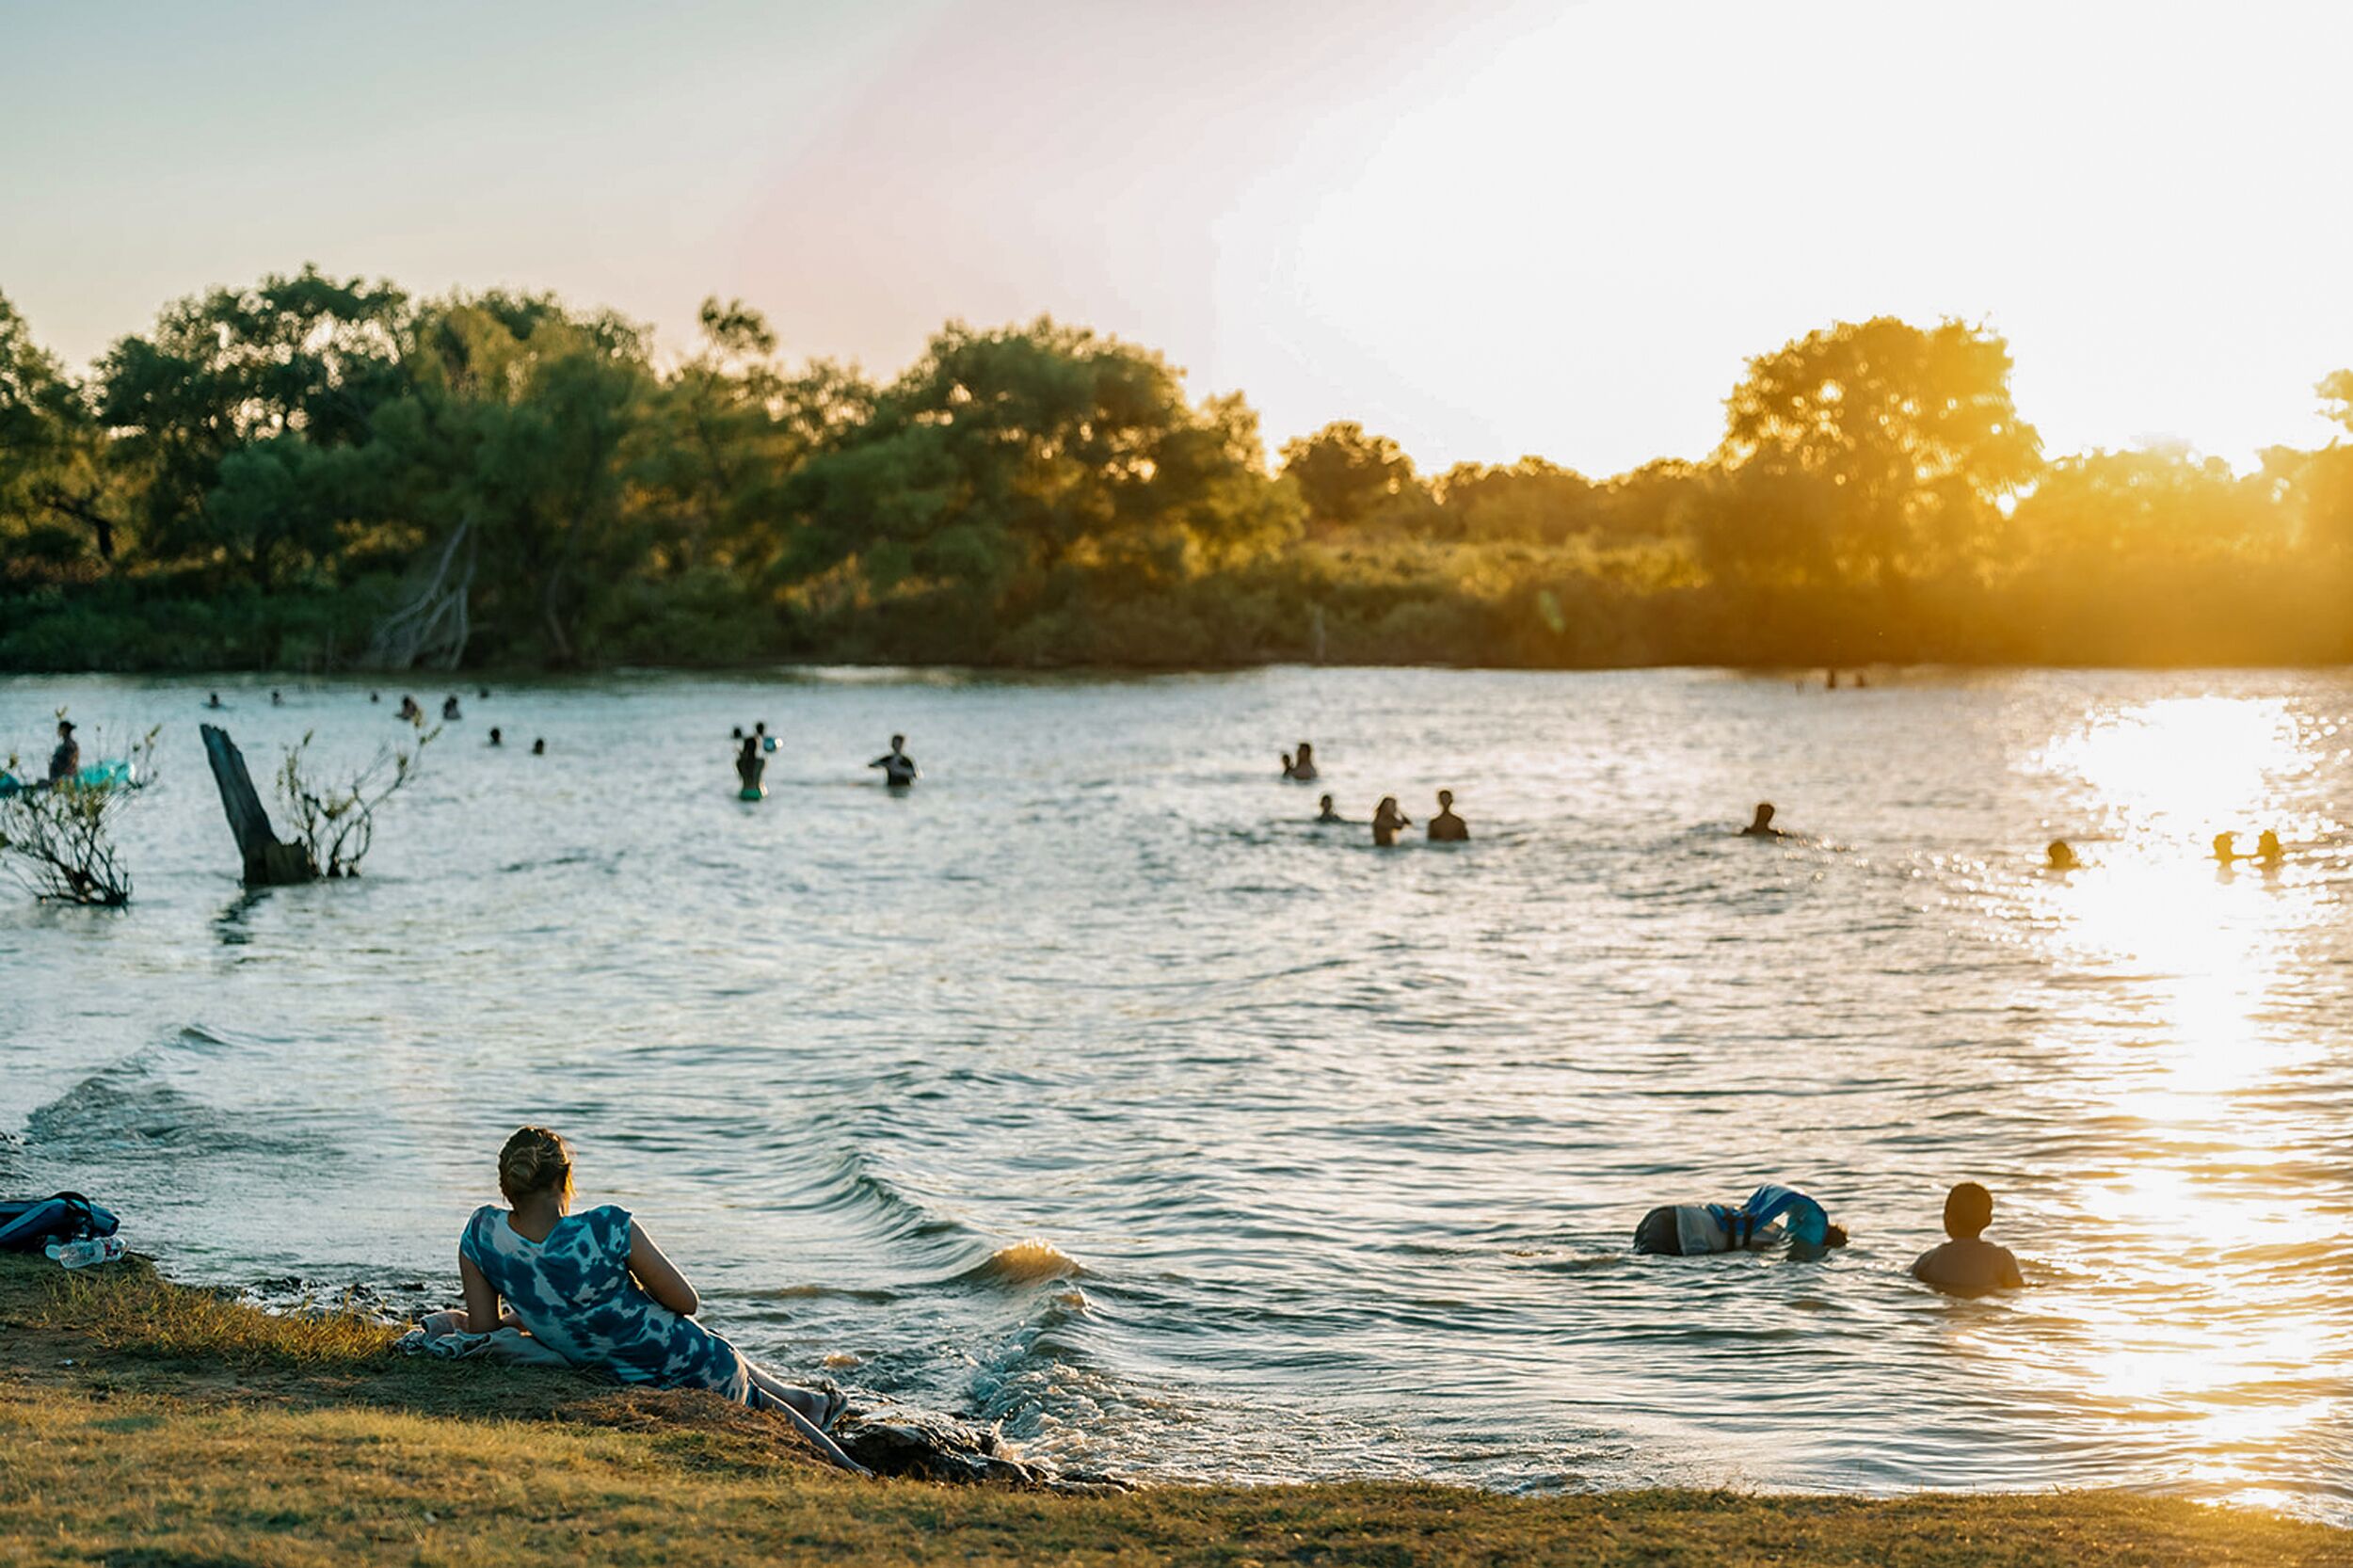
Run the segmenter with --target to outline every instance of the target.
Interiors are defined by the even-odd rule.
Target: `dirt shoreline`
[[[620,1390],[572,1373],[408,1357],[391,1348],[396,1331],[358,1317],[275,1317],[216,1292],[168,1284],[142,1258],[71,1275],[42,1258],[0,1258],[0,1562],[225,1564],[735,1562],[769,1560],[871,1562],[1288,1563],[2342,1564],[2353,1560],[2353,1533],[2270,1514],[2124,1493],[1927,1494],[1891,1499],[1661,1490],[1524,1498],[1418,1483],[1170,1487],[1069,1496],[1035,1487],[855,1480],[824,1467],[776,1422],[708,1395]]]

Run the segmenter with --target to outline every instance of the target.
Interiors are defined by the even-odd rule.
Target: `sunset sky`
[[[2341,76],[2353,53],[2353,5],[1507,2],[1293,4],[1192,0],[954,0],[853,5],[574,2],[561,6],[13,6],[0,10],[0,288],[65,358],[81,363],[175,296],[312,262],[430,292],[508,283],[619,308],[681,348],[704,295],[740,296],[769,313],[788,347],[895,371],[948,316],[991,325],[1048,312],[1161,347],[1202,392],[1241,388],[1262,411],[1271,440],[1349,417],[1398,437],[1425,469],[1539,453],[1595,474],[1711,447],[1742,359],[1838,317],[1961,315],[2010,337],[2019,402],[2055,451],[2175,439],[2242,462],[2265,443],[2323,441],[2312,384],[2353,359],[2353,204],[2345,200]]]

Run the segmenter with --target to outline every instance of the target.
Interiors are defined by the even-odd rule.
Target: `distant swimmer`
[[[271,702],[273,707],[283,707],[283,699],[281,691],[273,688],[271,695]]]
[[[766,760],[757,735],[744,735],[739,728],[740,745],[735,760],[735,768],[739,776],[740,798],[756,801],[764,795],[764,771]]]
[[[2211,842],[2212,857],[2220,864],[2228,865],[2246,857],[2237,853],[2234,846],[2234,832],[2223,832],[2216,835]]]
[[[1647,1212],[1634,1233],[1636,1253],[1679,1257],[1747,1250],[1768,1250],[1786,1242],[1792,1259],[1818,1258],[1829,1249],[1848,1245],[1846,1229],[1830,1222],[1824,1208],[1813,1198],[1777,1183],[1758,1187],[1744,1203],[1735,1206],[1716,1203],[1660,1206]]]
[[[486,686],[478,686],[477,691],[478,698],[486,700],[491,696],[490,689]]]
[[[371,703],[380,703],[380,693],[376,691],[371,691],[369,695],[369,699]]]
[[[1971,1297],[2025,1287],[2025,1281],[2016,1259],[2008,1249],[1982,1240],[1980,1235],[1991,1222],[1994,1207],[1989,1190],[1975,1181],[1964,1181],[1952,1187],[1944,1205],[1944,1224],[1950,1240],[1919,1256],[1910,1271],[1916,1279],[1948,1294]]]
[[[1786,836],[1784,831],[1772,826],[1776,808],[1770,803],[1759,803],[1755,808],[1753,822],[1741,830],[1741,836],[1767,838],[1777,838]]]
[[[424,717],[424,711],[411,695],[404,694],[395,715],[400,719],[415,724],[421,724]]]
[[[501,728],[493,726],[488,731],[488,744],[493,747],[503,746],[503,739]]]
[[[2275,867],[2283,862],[2284,849],[2276,831],[2267,829],[2260,833],[2255,858],[2266,867]]]
[[[1440,812],[1427,823],[1427,839],[1434,842],[1466,842],[1470,838],[1464,819],[1452,810],[1453,795],[1451,790],[1441,790],[1436,793]]]
[[[530,753],[535,756],[545,756],[547,749],[547,744],[543,738],[535,738]]]
[[[1319,776],[1313,759],[1312,744],[1302,740],[1296,746],[1295,760],[1288,754],[1285,759],[1285,777],[1299,782],[1314,781]]]
[[[224,709],[225,705],[221,700],[218,693],[216,691],[209,694],[208,700],[205,705],[208,709],[215,710]]]
[[[441,710],[441,714],[444,721],[456,721],[461,718],[459,700],[456,694],[450,694],[445,697]]]
[[[74,735],[74,725],[61,717],[56,724],[57,744],[49,761],[46,781],[53,786],[71,779],[80,771],[80,749]]]
[[[2046,869],[2057,872],[2081,869],[2081,862],[2073,848],[2064,840],[2055,840],[2050,842],[2046,849]]]
[[[1394,797],[1384,796],[1378,804],[1371,824],[1374,844],[1379,847],[1389,847],[1395,845],[1397,830],[1411,825],[1410,821],[1402,815]]]
[[[920,777],[917,765],[904,750],[904,736],[894,734],[890,739],[890,750],[869,763],[870,768],[883,769],[888,788],[907,788]]]
[[[1320,814],[1314,821],[1319,824],[1345,824],[1345,819],[1337,812],[1333,796],[1327,792],[1320,797]]]

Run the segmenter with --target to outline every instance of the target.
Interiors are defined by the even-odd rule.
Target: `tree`
[[[1719,554],[1756,566],[1787,565],[1890,583],[1975,557],[2001,524],[2000,502],[2032,479],[2039,468],[2040,437],[2016,413],[2009,389],[2011,359],[2003,338],[1950,320],[1930,330],[1882,316],[1861,324],[1840,323],[1754,359],[1727,402],[1727,428],[1718,461],[1731,475],[1811,481],[1813,524],[1822,537],[1794,552],[1730,549]],[[1782,483],[1776,489],[1786,500],[1794,487]]]
[[[1469,539],[1504,539],[1554,543],[1598,529],[1606,521],[1595,486],[1578,473],[1531,455],[1503,468],[1463,463],[1447,472],[1434,488],[1454,535]]]
[[[33,342],[26,322],[5,297],[0,296],[0,536],[11,574],[42,567],[52,572],[69,573],[90,557],[102,566],[114,559],[120,521],[107,490],[104,438],[82,392],[54,356]]]
[[[1368,434],[1357,422],[1335,422],[1311,436],[1286,442],[1280,452],[1282,472],[1297,486],[1310,522],[1321,528],[1343,529],[1360,526],[1400,499],[1423,495],[1411,461],[1393,439]]]
[[[1164,583],[1268,549],[1296,534],[1297,501],[1267,474],[1255,416],[1239,398],[1213,398],[1196,408],[1185,399],[1180,374],[1155,353],[1043,319],[1026,328],[983,332],[953,325],[934,339],[925,356],[874,399],[871,416],[804,463],[783,488],[793,545],[780,570],[807,579],[856,559],[872,592],[942,584],[992,606],[1020,580],[1036,584],[1059,571]]]
[[[2228,557],[2267,555],[2285,542],[2278,489],[2261,473],[2242,481],[2221,458],[2199,458],[2179,446],[2120,452],[2098,451],[2056,459],[2015,510],[2013,530],[2023,549],[2034,554],[2084,565],[2210,563]]]
[[[279,556],[290,542],[315,551],[325,543],[309,519],[272,520],[254,509],[271,497],[306,508],[316,500],[280,481],[309,464],[296,446],[330,450],[367,440],[377,408],[407,391],[410,313],[406,295],[389,283],[331,280],[308,265],[293,277],[272,276],[246,290],[217,289],[168,305],[151,334],[119,341],[99,364],[99,418],[115,435],[115,451],[138,475],[143,540],[151,555],[200,563],[226,556],[265,589],[272,584]],[[226,520],[215,508],[226,464],[239,451],[259,442],[277,442],[276,475],[249,469],[247,494]]]

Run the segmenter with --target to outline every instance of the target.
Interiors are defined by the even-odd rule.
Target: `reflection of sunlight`
[[[2196,697],[2155,701],[2101,717],[2048,746],[2037,760],[2075,797],[2073,819],[2099,828],[2085,871],[2041,880],[2027,893],[2058,967],[2101,983],[2102,1016],[2072,1019],[2084,1088],[2144,1129],[2115,1168],[2085,1182],[2075,1201],[2105,1254],[2105,1278],[2065,1303],[2089,1337],[2078,1354],[2018,1370],[2026,1380],[2185,1425],[2204,1482],[2260,1484],[2266,1467],[2249,1453],[2295,1443],[2331,1408],[2329,1400],[2279,1399],[2333,1331],[2329,1324],[2266,1296],[2260,1269],[2231,1268],[2229,1255],[2313,1245],[2311,1220],[2260,1175],[2281,1157],[2273,1125],[2246,1115],[2247,1094],[2328,1054],[2314,1032],[2267,1029],[2272,997],[2290,984],[2305,905],[2254,867],[2219,868],[2207,854],[2214,834],[2234,832],[2243,854],[2262,827],[2287,827],[2288,785],[2310,768],[2295,715],[2283,701]]]

